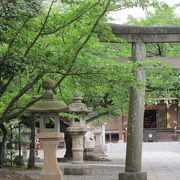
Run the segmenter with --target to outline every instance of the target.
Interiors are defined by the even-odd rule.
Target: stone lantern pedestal
[[[94,156],[95,142],[94,133],[90,131],[90,129],[88,126],[88,130],[85,135],[85,142],[84,140],[85,143],[84,148],[85,146],[84,153],[84,157],[90,157]]]
[[[69,127],[67,130],[71,136],[72,138],[72,151],[73,155],[72,164],[80,164],[84,163],[83,159],[84,145],[83,140],[84,142],[84,136],[86,132],[86,127]]]
[[[63,173],[60,171],[59,166],[57,161],[56,152],[58,144],[60,139],[64,138],[64,134],[62,133],[55,132],[51,133],[39,133],[37,134],[37,138],[39,138],[41,140],[44,151],[44,162],[40,175],[40,180],[51,180],[49,179],[56,180],[63,180]]]
[[[94,152],[95,156],[99,158],[107,158],[107,156],[104,150],[103,144],[102,141],[103,140],[102,137],[102,131],[100,129],[96,129],[94,132],[96,141],[95,140],[95,145]]]
[[[96,141],[95,142],[95,147],[100,148],[102,147],[101,138],[101,131],[96,131],[98,130],[94,131]]]
[[[86,127],[69,127],[67,130],[71,136],[72,138],[72,152],[73,154],[72,165],[64,169],[64,174],[69,175],[87,175],[91,174],[91,168],[90,170],[89,166],[85,165],[83,160],[84,150],[84,142],[83,144],[84,138],[84,134],[85,134],[87,130]]]
[[[84,142],[83,144],[84,139],[84,135],[86,132],[86,127],[69,127],[67,130],[71,136],[72,138],[72,152],[73,154],[72,165],[64,169],[64,174],[71,175],[87,175],[91,174],[91,170],[90,170],[89,166],[85,165],[83,160],[84,150]]]

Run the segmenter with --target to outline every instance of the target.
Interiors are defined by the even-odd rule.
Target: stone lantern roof
[[[43,96],[42,100],[36,102],[28,108],[27,107],[27,111],[32,112],[40,113],[43,112],[67,112],[68,110],[68,106],[62,101],[58,101],[54,100],[54,95],[52,91],[52,89],[54,86],[54,81],[51,79],[46,79],[43,83],[43,87],[45,90],[45,92]]]
[[[83,113],[87,113],[87,114],[91,112],[91,110],[85,105],[87,104],[82,103],[82,98],[83,100],[81,92],[77,91],[73,94],[73,104],[72,102],[69,106],[69,109],[70,111],[75,113],[78,114]]]

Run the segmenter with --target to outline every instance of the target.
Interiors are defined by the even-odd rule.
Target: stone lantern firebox
[[[60,139],[64,138],[64,134],[60,132],[60,124],[59,113],[67,111],[68,108],[63,101],[55,101],[54,99],[54,95],[52,91],[53,85],[54,87],[54,82],[50,79],[48,79],[43,82],[43,87],[45,90],[42,100],[39,101],[35,103],[26,110],[32,113],[38,113],[39,115],[40,127],[40,133],[37,133],[37,138],[39,138],[42,143],[42,144],[44,151],[44,162],[42,170],[40,176],[40,180],[64,180],[63,175],[58,165],[57,161],[56,152],[58,144]]]
[[[86,123],[86,117],[87,115],[90,111],[84,103],[82,103],[82,97],[80,92],[75,92],[74,95],[73,99],[73,103],[69,105],[69,111],[79,116],[79,118],[75,118],[71,120],[70,125],[67,130],[71,136],[72,138],[72,151],[73,155],[72,160],[72,165],[64,169],[64,173],[68,175],[85,175],[90,174],[90,168],[86,165],[85,165],[83,160],[84,146],[84,136],[87,130]]]

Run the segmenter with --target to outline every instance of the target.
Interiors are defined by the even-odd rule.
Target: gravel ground
[[[0,180],[31,180],[33,179],[29,176],[25,174],[17,173],[16,172],[5,169],[0,169]]]
[[[180,180],[180,142],[176,142],[172,143],[166,142],[168,143],[144,143],[143,151],[142,164],[142,171],[147,172],[148,176],[148,180]],[[96,162],[90,161],[86,161],[85,164],[89,165],[90,168],[92,168],[92,175],[88,176],[75,176],[65,175],[63,180],[118,180],[118,173],[124,172],[125,156],[125,144],[120,143],[118,144],[110,144],[109,148],[107,152],[109,157],[112,161],[100,161]],[[15,171],[21,175],[28,175],[33,180],[39,180],[39,176],[40,170],[28,170],[23,171]],[[70,165],[70,163],[64,162],[60,162],[60,167],[62,170]],[[12,177],[12,179],[2,179],[0,173],[0,180],[24,180]],[[37,165],[41,167],[43,162],[37,162]],[[25,178],[25,180],[30,180],[26,178]]]
[[[90,161],[85,163],[86,164],[88,164],[91,169],[92,175],[84,176],[66,175],[64,175],[64,180],[117,180],[118,178],[118,174],[121,170],[121,173],[124,169],[123,165],[118,165],[112,164],[119,161],[115,160],[114,161],[98,162],[94,162]],[[22,174],[20,175],[25,174],[29,176],[34,180],[39,180],[39,175],[40,171],[38,170],[29,170],[27,171],[17,171],[15,172]],[[68,167],[71,164],[69,163],[60,163],[60,167],[63,173],[64,169],[64,168]]]

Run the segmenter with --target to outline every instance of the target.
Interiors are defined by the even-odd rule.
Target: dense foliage
[[[78,81],[83,82],[81,79],[91,79],[91,84],[96,78],[96,84],[104,84],[104,86],[111,87],[106,85],[107,81],[103,80],[104,73],[108,74],[109,78],[105,79],[109,82],[110,74],[113,74],[114,70],[118,68],[119,64],[115,63],[107,66],[107,62],[99,58],[94,47],[99,47],[98,33],[101,33],[107,39],[115,38],[110,34],[110,28],[106,25],[107,19],[107,13],[111,10],[125,8],[133,6],[141,6],[145,7],[154,3],[147,0],[120,1],[102,0],[98,1],[94,0],[78,1],[73,2],[69,1],[36,1],[38,0],[30,1],[22,0],[10,1],[1,1],[0,11],[1,11],[1,22],[0,62],[1,66],[0,83],[0,95],[1,99],[0,108],[0,121],[1,123],[18,117],[28,106],[41,98],[36,98],[41,88],[41,79],[49,76],[54,78],[57,83],[53,89],[66,87],[62,94],[57,94],[69,102],[68,96],[77,88]],[[65,83],[66,78],[77,81],[72,89],[67,87],[68,81]],[[100,86],[93,89],[106,89]],[[101,95],[107,92],[97,92]],[[129,81],[133,78],[125,78]],[[90,93],[96,93],[91,90]],[[81,82],[79,86],[83,86]]]
[[[176,70],[168,69],[169,68],[158,70],[160,69],[155,68],[153,69],[148,69],[146,73],[147,75],[147,94],[146,92],[147,101],[148,103],[148,99],[156,98],[161,97],[174,97],[179,99],[180,97],[179,89],[180,87],[180,70]],[[145,18],[136,19],[131,16],[129,16],[127,24],[136,25],[140,25],[147,26],[151,25],[158,26],[164,26],[168,25],[175,26],[179,26],[180,22],[180,18],[179,17],[175,12],[175,11],[178,6],[178,5],[171,7],[166,4],[165,4],[160,8],[156,8],[154,12],[147,11],[146,14]],[[180,56],[180,50],[179,52],[180,47],[179,43],[149,43],[147,47],[147,56],[154,57],[169,57],[170,60],[172,56]]]

